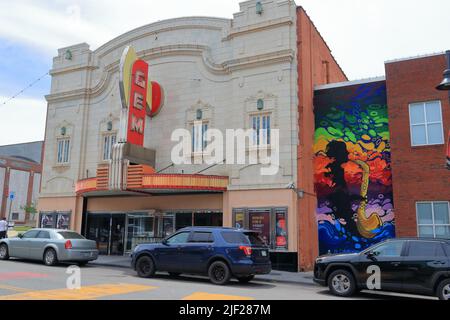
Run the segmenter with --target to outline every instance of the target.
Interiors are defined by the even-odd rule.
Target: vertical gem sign
[[[145,119],[146,115],[147,97],[148,73],[149,66],[144,60],[137,60],[134,64],[132,69],[129,111],[127,135],[127,141],[132,144],[143,146],[144,142]]]

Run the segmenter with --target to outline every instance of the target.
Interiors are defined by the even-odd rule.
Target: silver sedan
[[[6,260],[11,257],[34,260],[42,260],[47,266],[52,266],[60,262],[74,262],[83,265],[98,258],[98,251],[95,241],[88,240],[76,232],[67,230],[49,229],[32,229],[16,238],[0,239],[0,260]]]

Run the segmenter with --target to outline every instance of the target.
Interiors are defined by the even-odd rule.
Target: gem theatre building
[[[139,243],[158,241],[185,226],[236,226],[258,230],[270,246],[274,268],[294,271],[311,268],[319,252],[355,251],[394,234],[394,221],[385,81],[369,83],[362,89],[348,84],[326,87],[330,84],[346,82],[347,78],[331,54],[330,50],[303,9],[290,0],[251,0],[240,3],[240,11],[231,19],[190,17],[157,22],[126,33],[93,51],[85,43],[61,49],[53,60],[51,93],[47,96],[48,109],[42,179],[39,207],[41,226],[54,227],[63,216],[66,225],[97,242],[101,254],[120,255],[128,253]],[[254,138],[254,147],[273,151],[271,131],[279,131],[279,165],[276,175],[261,175],[262,164],[173,164],[172,151],[176,143],[171,138],[174,130],[183,129],[193,133],[192,150],[186,157],[193,161],[205,158],[206,132],[214,127],[224,133],[228,129],[249,129],[266,132],[262,139]],[[351,99],[362,109],[356,114],[332,105],[330,99]],[[341,199],[342,192],[346,201],[333,203],[333,199]],[[338,122],[344,118],[349,121],[343,126]],[[252,147],[246,147],[246,154],[252,153]],[[356,127],[362,120],[364,128]]]

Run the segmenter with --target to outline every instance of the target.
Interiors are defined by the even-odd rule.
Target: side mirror
[[[163,245],[168,245],[168,243],[167,239],[163,239],[162,242]]]
[[[18,238],[22,239],[23,238],[23,234],[18,234]]]
[[[370,251],[366,253],[366,255],[368,259],[372,259],[375,258],[376,254],[374,253],[376,252]]]

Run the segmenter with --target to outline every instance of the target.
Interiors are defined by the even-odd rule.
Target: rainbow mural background
[[[320,254],[358,252],[378,242],[395,236],[395,219],[393,203],[391,168],[387,103],[385,81],[320,90],[315,93],[315,137],[314,150],[315,154],[314,165],[315,187],[318,198],[317,214],[319,233],[319,246]]]

